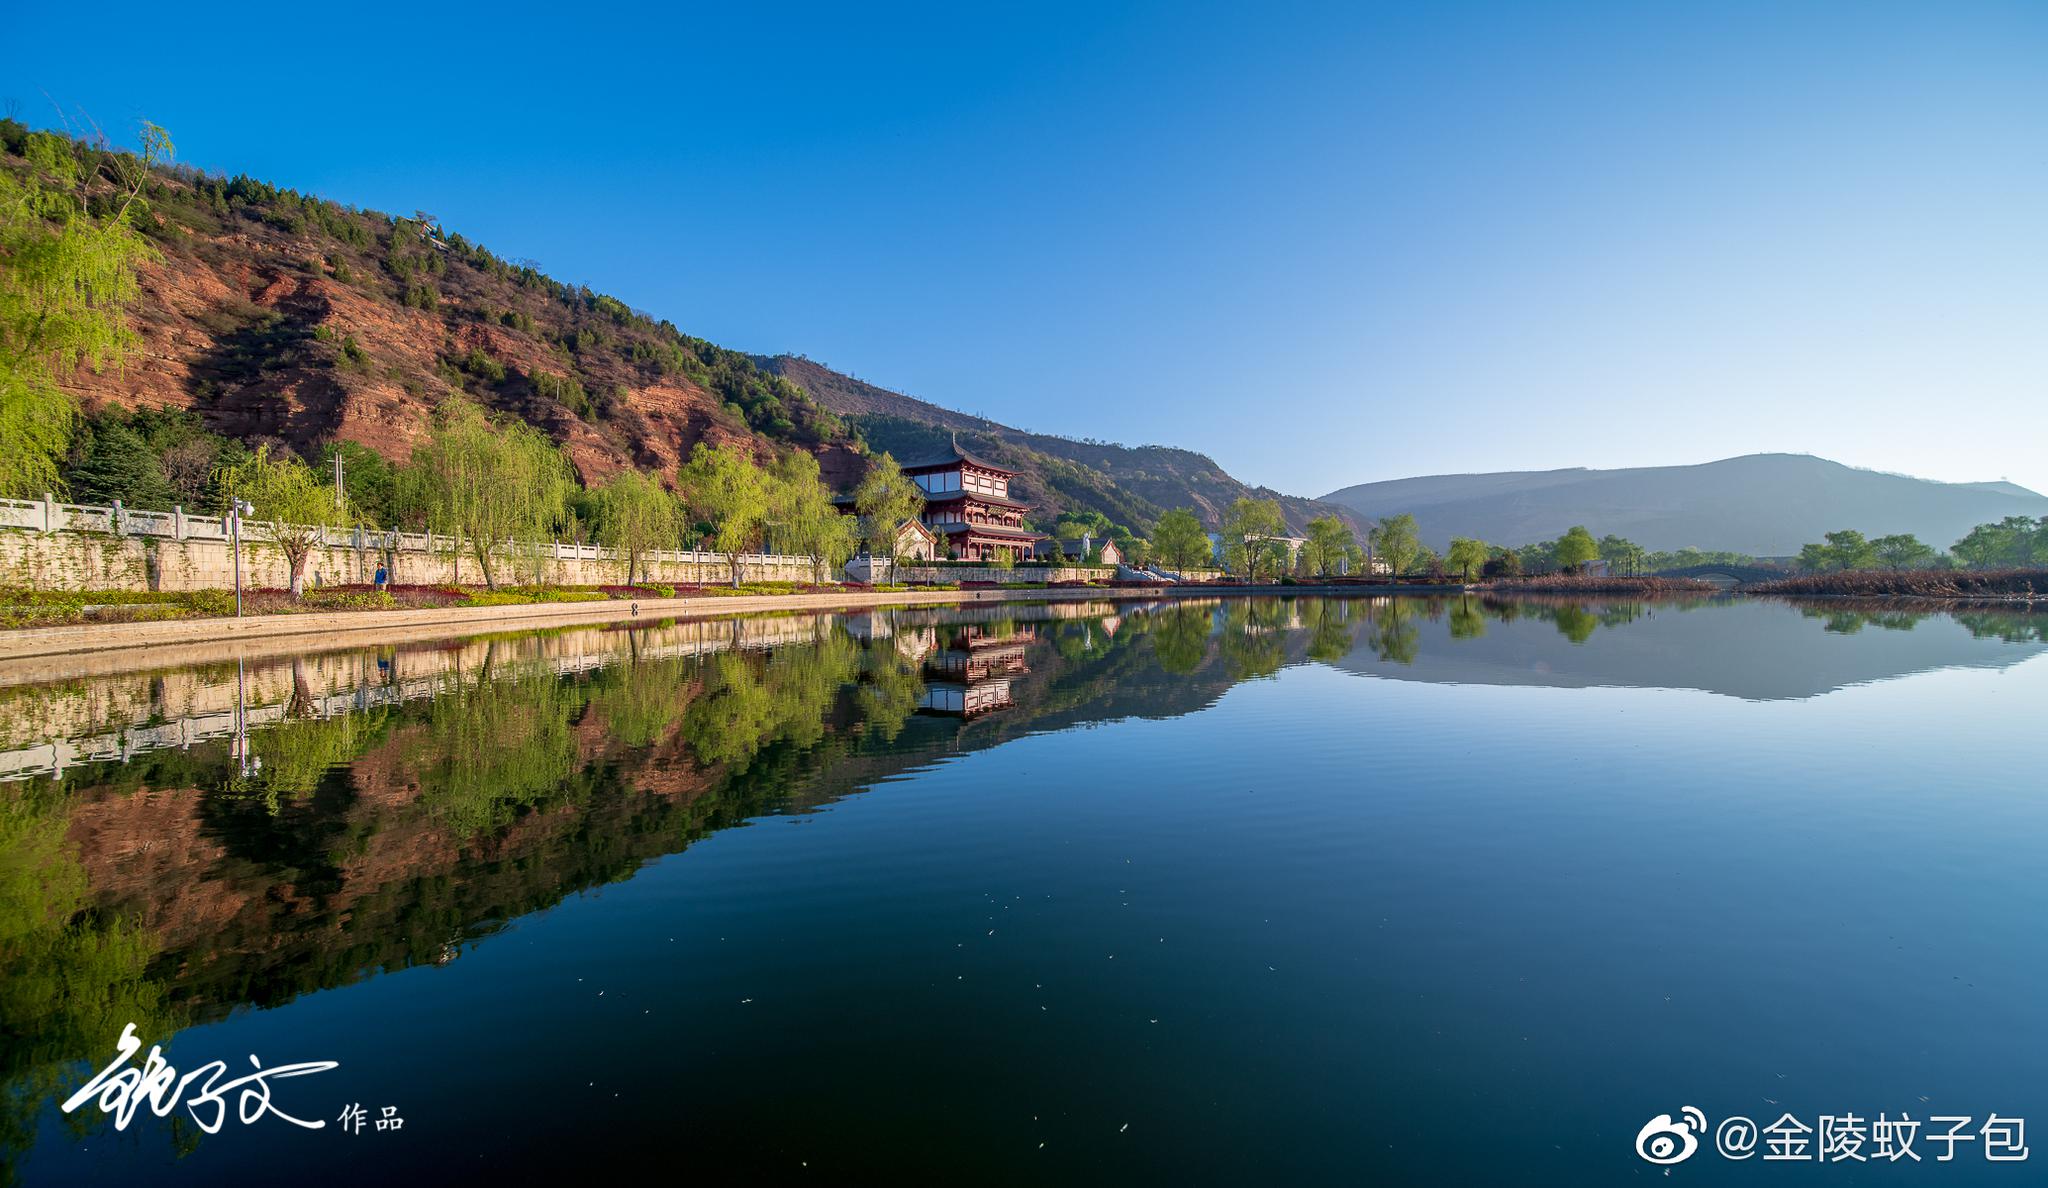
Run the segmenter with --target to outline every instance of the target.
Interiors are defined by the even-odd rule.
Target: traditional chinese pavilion
[[[944,454],[902,465],[901,469],[924,493],[926,503],[921,518],[924,525],[947,544],[946,553],[961,560],[989,561],[1006,552],[1014,561],[1029,558],[1047,537],[1023,527],[1023,519],[1030,505],[1010,497],[1010,481],[1017,473],[960,449],[956,440]]]

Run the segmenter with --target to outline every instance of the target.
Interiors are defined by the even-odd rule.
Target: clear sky
[[[2048,3],[1712,3],[1688,4],[1166,4],[602,6],[267,5],[256,11],[24,7],[0,90],[31,123],[54,123],[53,102],[89,113],[122,140],[144,116],[171,129],[183,160],[394,212],[424,209],[507,258],[526,258],[735,349],[801,353],[878,384],[1040,431],[1200,448],[1241,477],[1305,495],[1364,480],[1446,471],[1679,463],[1778,449],[1948,480],[2008,479],[2048,492]]]

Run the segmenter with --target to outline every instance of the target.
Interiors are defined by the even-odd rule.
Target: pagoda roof
[[[994,463],[960,448],[956,438],[946,450],[934,455],[908,462],[899,463],[900,467],[906,474],[949,469],[964,463],[982,469],[1013,477],[1017,471]]]
[[[966,524],[947,524],[936,526],[936,530],[944,531],[949,536],[962,535],[987,537],[993,539],[1034,541],[1047,539],[1044,534],[1027,530],[990,525]]]

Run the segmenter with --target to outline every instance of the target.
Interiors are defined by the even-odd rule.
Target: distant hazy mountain
[[[1874,535],[1906,531],[1937,547],[1947,547],[1975,525],[2013,515],[2048,516],[2048,497],[2007,482],[1945,483],[1865,470],[1806,455],[1758,454],[1690,466],[1441,475],[1359,484],[1324,496],[1368,518],[1413,513],[1427,542],[1440,548],[1453,536],[1472,536],[1498,544],[1519,545],[1554,537],[1580,523],[1597,535],[1616,533],[1654,551],[1692,547],[1773,556],[1790,555],[1828,531],[1848,528]]]

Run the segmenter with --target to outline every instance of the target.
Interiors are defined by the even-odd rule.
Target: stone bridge
[[[1659,570],[1652,576],[1682,578],[1694,578],[1731,586],[1740,586],[1774,580],[1790,576],[1787,570],[1758,566],[1704,564],[1694,566]]]

